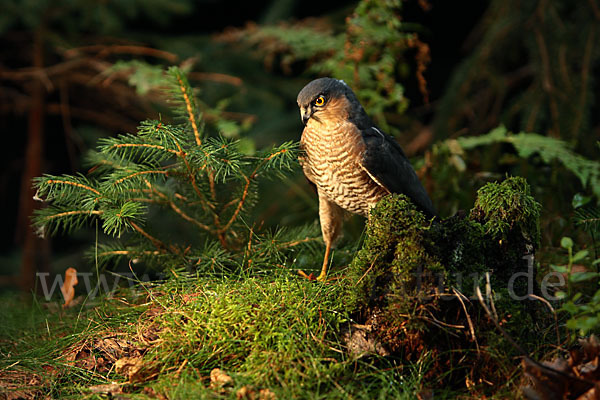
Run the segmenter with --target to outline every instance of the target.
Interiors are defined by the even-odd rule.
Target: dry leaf
[[[143,359],[140,355],[140,357],[124,357],[116,361],[114,365],[115,367],[115,371],[119,374],[126,376],[130,382],[141,381],[140,371],[144,365],[143,363]]]
[[[233,379],[222,370],[218,368],[214,368],[210,373],[210,382],[211,380],[210,387],[213,389],[221,389],[228,385],[233,385]]]
[[[143,390],[143,393],[151,398],[156,398],[160,400],[168,400],[168,398],[164,395],[156,391],[154,388],[146,386]]]
[[[571,350],[567,360],[557,356],[552,362],[545,362],[540,366],[525,358],[522,363],[525,374],[531,381],[530,385],[522,388],[523,393],[527,399],[544,400],[600,400],[600,371],[598,367],[600,352],[600,341],[593,335],[589,338],[580,340],[580,348]]]
[[[387,356],[391,353],[376,339],[372,325],[368,325],[350,324],[342,334],[342,339],[348,350],[353,356],[358,357],[373,354],[378,354],[382,356]]]
[[[269,389],[261,389],[258,393],[255,389],[250,386],[244,386],[236,392],[236,400],[276,400],[277,398],[274,392]]]
[[[275,393],[274,393],[268,389],[261,389],[259,393],[259,400],[276,400],[276,396]]]
[[[236,393],[236,399],[239,400],[255,400],[256,398],[256,391],[254,390],[249,386],[243,386],[243,387],[239,389]]]
[[[49,386],[44,377],[24,371],[5,369],[0,375],[0,399],[5,400],[25,400],[42,399],[44,398],[42,393],[46,391]]]
[[[577,398],[577,400],[600,400],[600,387],[597,383],[596,386],[592,388],[588,391]]]
[[[101,394],[106,394],[110,395],[121,394],[122,390],[120,385],[115,383],[111,383],[109,384],[105,384],[95,385],[88,388],[91,392]]]
[[[74,286],[78,284],[77,275],[77,269],[70,267],[65,272],[65,278],[63,284],[60,288],[64,298],[65,302],[63,305],[63,308],[70,307],[75,293]]]

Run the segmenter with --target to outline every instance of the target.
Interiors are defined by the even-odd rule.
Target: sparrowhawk
[[[319,202],[319,215],[322,233],[326,249],[321,272],[317,280],[325,280],[329,256],[332,245],[341,232],[344,210],[368,217],[370,209],[384,196],[390,193],[400,193],[408,196],[427,217],[433,217],[436,213],[429,197],[399,144],[373,124],[350,87],[340,79],[320,78],[309,83],[298,94],[297,101],[305,127],[302,134],[300,162],[307,179],[316,186]]]

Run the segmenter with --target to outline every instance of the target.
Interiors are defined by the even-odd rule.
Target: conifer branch
[[[169,248],[163,242],[149,234],[138,225],[131,221],[130,220],[130,225],[139,233],[146,238],[151,241],[156,248],[161,249],[163,250]]]
[[[174,70],[175,75],[183,98],[187,112],[187,118],[191,124],[197,146],[201,147],[202,143],[194,111],[194,106],[193,101],[188,91],[188,84],[184,80],[182,75],[178,70]],[[226,247],[226,242],[224,236],[221,234],[220,219],[218,215],[214,210],[213,204],[207,201],[204,195],[200,192],[196,183],[196,179],[183,152],[179,154],[185,164],[192,182],[191,182],[194,189],[206,210],[207,207],[213,214],[214,223],[218,234],[219,239],[222,245]],[[209,181],[211,195],[214,203],[216,201],[216,193],[214,183],[214,172],[210,169],[207,168],[207,174]],[[201,169],[206,168],[206,162]],[[207,153],[203,150],[205,154]]]
[[[241,198],[239,200],[238,205],[226,225],[222,227],[219,231],[219,233],[224,233],[227,231],[237,218],[244,204],[248,194],[251,181],[252,180],[245,176],[244,177],[246,181],[242,194]]]
[[[109,55],[114,54],[122,54],[147,56],[165,59],[171,63],[175,63],[179,57],[176,54],[166,51],[144,46],[134,45],[108,45],[99,44],[93,45],[83,46],[66,50],[64,53],[67,57],[71,58],[82,55],[80,53],[95,53],[96,57],[104,58]]]
[[[192,223],[193,223],[200,228],[207,231],[208,232],[213,232],[213,231],[209,226],[202,223],[186,214],[185,212],[175,205],[175,203],[171,201],[167,202],[171,208],[179,215],[184,219]]]
[[[61,230],[69,231],[83,227],[94,216],[101,220],[104,233],[119,238],[122,233],[129,232],[138,243],[125,246],[120,240],[113,246],[105,246],[97,255],[107,261],[121,257],[141,257],[146,262],[168,267],[165,263],[186,263],[198,258],[198,268],[226,268],[235,264],[236,257],[229,251],[245,237],[244,231],[238,230],[239,220],[247,214],[256,199],[256,180],[260,176],[289,170],[294,161],[294,143],[285,143],[258,156],[245,155],[236,141],[220,137],[200,138],[204,127],[199,119],[191,89],[184,75],[174,67],[171,71],[175,78],[170,82],[179,106],[174,110],[183,116],[182,123],[171,125],[158,121],[142,121],[134,134],[124,134],[100,140],[98,151],[91,153],[88,158],[91,167],[88,176],[47,176],[36,179],[37,195],[49,204],[34,216],[34,223],[45,233],[53,234]],[[178,242],[165,239],[162,234],[166,227],[147,228],[146,224],[153,209],[167,210],[167,216],[186,221],[181,225],[186,234],[194,236],[199,233],[200,240],[206,243],[206,249],[195,250],[189,241]],[[283,244],[283,248],[310,241],[306,238],[295,242],[295,237],[289,237]],[[277,254],[276,244],[268,244],[265,255]]]
[[[184,219],[194,224],[200,228],[208,232],[214,232],[208,225],[204,224],[192,217],[187,214],[176,205],[173,201],[169,199],[167,195],[156,189],[148,180],[144,180],[149,189],[145,189],[149,192],[158,196],[162,199],[164,203],[168,204],[171,208],[174,211]],[[175,194],[175,196],[179,198],[183,198],[183,196]],[[152,200],[146,199],[146,201],[154,201]],[[187,201],[187,199],[184,200]]]
[[[174,193],[174,197],[176,197],[176,198],[185,202],[189,202],[189,199],[186,197],[178,193]]]
[[[89,186],[76,182],[65,180],[56,180],[50,179],[44,182],[48,185],[59,184],[70,185],[84,189],[92,192],[98,196],[101,196],[101,193],[97,190]]]
[[[132,200],[130,201],[149,203],[154,204],[163,204],[163,202],[154,199],[146,198],[137,197],[129,199]]]
[[[239,202],[239,199],[235,198],[234,198],[223,206],[221,212],[222,212],[226,211],[229,207]]]
[[[176,78],[185,103],[188,116],[188,120],[190,121],[194,134],[197,146],[202,146],[202,141],[200,137],[195,115],[190,96],[187,91],[188,86],[185,83],[180,73],[177,70],[176,74]]]
[[[217,201],[217,197],[216,192],[214,175],[211,170],[210,172],[209,170],[208,176],[211,195],[213,202],[215,202]]]
[[[142,251],[120,250],[110,250],[112,251],[107,251],[99,253],[98,256],[101,257],[105,257],[115,255],[124,255],[133,256],[141,254],[146,255],[160,255],[162,252],[157,250],[153,251]]]
[[[113,182],[113,186],[119,184],[128,179],[131,179],[138,176],[149,174],[162,174],[168,176],[169,172],[170,171],[154,170],[150,170],[146,171],[142,171],[136,172],[124,177],[117,180]]]
[[[292,247],[305,243],[322,240],[322,236],[317,236],[319,237],[309,237],[302,239],[301,239],[278,244],[278,248],[283,249]]]
[[[73,210],[46,216],[44,216],[44,220],[48,221],[54,219],[58,218],[62,218],[77,215],[86,215],[84,214],[93,215],[102,215],[104,211],[98,210]]]
[[[165,151],[172,153],[176,155],[178,154],[178,152],[174,150],[165,148],[164,146],[150,144],[144,143],[118,143],[113,145],[112,144],[111,148],[115,148],[136,147],[141,147],[152,148]]]
[[[184,219],[194,224],[204,230],[208,232],[214,232],[208,225],[204,224],[199,221],[188,215],[182,210],[172,201],[168,197],[168,196],[152,187],[151,190],[162,199],[179,215]],[[150,184],[148,181],[147,183],[149,186]]]
[[[199,198],[204,209],[214,211],[214,207],[211,203],[207,201],[205,196],[200,190],[197,184],[195,174],[187,159],[186,155],[178,141],[174,137],[175,143],[178,149],[178,155],[184,163],[190,179],[190,182],[195,192]]]
[[[221,223],[219,215],[216,211],[213,215],[213,218],[218,238],[223,247],[228,248],[227,243],[225,239],[224,233],[221,229]],[[209,169],[208,172],[209,185],[212,199],[215,204],[217,201],[216,189],[215,185],[214,172]]]
[[[251,182],[256,176],[258,171],[267,163],[279,155],[286,153],[289,150],[284,148],[272,154],[261,161],[255,168],[248,178],[244,174],[244,178],[246,182],[240,199],[238,205],[226,225],[221,228],[220,232],[225,233],[235,221],[238,218],[239,214],[243,207],[245,202],[248,195]]]

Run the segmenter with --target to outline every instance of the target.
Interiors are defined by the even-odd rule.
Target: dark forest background
[[[3,0],[0,12],[0,128],[5,136],[0,183],[2,217],[1,264],[4,287],[32,288],[34,270],[59,272],[72,264],[85,268],[77,249],[94,240],[94,229],[48,240],[39,240],[30,227],[30,214],[40,204],[33,200],[31,179],[42,174],[85,173],[82,157],[101,137],[134,131],[141,120],[168,116],[168,106],[160,91],[160,68],[175,64],[185,68],[201,102],[207,124],[220,134],[242,140],[249,152],[289,140],[298,140],[302,129],[295,100],[296,94],[309,80],[328,73],[322,66],[334,53],[320,50],[319,38],[343,34],[348,18],[358,3],[347,1],[209,1],[93,2],[87,1],[25,2]],[[443,217],[470,207],[477,187],[483,182],[500,178],[507,173],[524,175],[534,187],[534,194],[544,205],[542,246],[557,246],[561,236],[570,232],[573,196],[593,197],[594,189],[555,158],[549,163],[541,157],[516,160],[516,151],[502,142],[461,156],[433,145],[463,136],[484,134],[502,124],[512,132],[526,131],[557,139],[584,157],[597,161],[600,132],[596,95],[600,40],[597,25],[600,13],[594,0],[572,4],[568,2],[469,1],[457,2],[403,1],[397,18],[405,23],[403,30],[415,35],[417,45],[403,49],[388,79],[398,82],[404,97],[395,104],[376,99],[367,104],[368,111],[403,145],[422,177]],[[316,200],[299,172],[291,180],[267,184],[255,215],[265,226],[293,226],[316,219]],[[306,38],[304,51],[294,40],[293,29],[314,31],[319,35]],[[362,221],[354,220],[346,235],[354,240],[362,233]],[[457,162],[454,173],[444,168]]]

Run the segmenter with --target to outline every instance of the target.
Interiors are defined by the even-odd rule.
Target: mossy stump
[[[534,316],[522,290],[532,290],[527,279],[517,280],[515,276],[533,275],[531,258],[539,242],[539,205],[530,194],[528,185],[523,178],[511,177],[500,183],[490,183],[480,189],[473,209],[468,216],[463,213],[442,221],[428,221],[404,195],[391,195],[386,197],[372,210],[364,243],[349,267],[346,303],[358,323],[350,327],[346,339],[351,352],[362,354],[373,352],[413,362],[427,355],[432,365],[428,377],[454,384],[476,383],[492,377],[501,378],[502,371],[493,355],[502,354],[505,361],[514,352],[499,333],[479,302],[476,290],[479,286],[484,301],[492,301],[505,330],[521,337],[523,327],[533,326]]]

